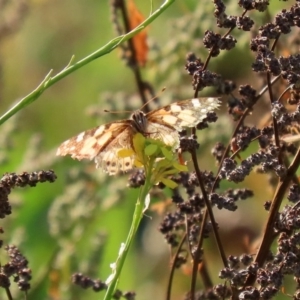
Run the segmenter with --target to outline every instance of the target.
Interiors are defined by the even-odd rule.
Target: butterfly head
[[[140,133],[144,135],[145,135],[146,132],[147,122],[146,114],[143,111],[139,110],[137,111],[136,111],[132,114],[131,118],[133,121],[133,125],[135,130]]]

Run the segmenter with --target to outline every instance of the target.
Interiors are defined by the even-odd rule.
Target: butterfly
[[[219,107],[220,103],[219,98],[207,97],[209,98],[196,98],[187,100],[179,101],[155,110],[145,113],[140,110],[134,111],[130,118],[105,124],[83,132],[78,135],[73,137],[61,144],[57,151],[57,155],[63,156],[70,155],[74,159],[86,159],[95,160],[96,166],[101,168],[110,175],[114,175],[120,171],[128,171],[134,168],[134,155],[124,158],[118,156],[118,151],[122,149],[128,149],[133,150],[133,136],[137,133],[141,133],[146,137],[158,140],[175,149],[179,147],[179,134],[185,127],[194,127],[199,123],[205,119],[208,113]]]

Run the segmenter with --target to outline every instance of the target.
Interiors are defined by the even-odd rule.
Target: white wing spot
[[[95,150],[93,148],[94,145],[97,144],[97,140],[92,136],[85,138],[83,146],[80,151],[80,155],[86,156],[86,155],[91,157],[88,158],[93,159],[95,155]],[[75,158],[77,154],[75,152],[74,154]]]
[[[174,113],[180,112],[182,109],[179,105],[174,104],[170,106],[171,111]]]
[[[193,106],[197,108],[197,107],[201,107],[201,103],[200,103],[199,99],[195,98],[191,100],[191,101],[193,105]]]
[[[107,131],[107,132],[103,134],[100,138],[97,139],[97,143],[100,145],[104,145],[111,139],[112,135],[113,134],[109,131]],[[96,134],[95,137],[97,137]]]
[[[178,118],[172,115],[166,115],[164,116],[163,117],[163,121],[165,121],[167,123],[172,124],[176,124],[176,123],[178,119]]]
[[[94,136],[97,137],[101,135],[104,131],[105,130],[105,126],[103,125],[101,126],[95,131]]]
[[[179,119],[186,122],[188,124],[194,124],[196,121],[197,120],[196,117],[192,116],[193,114],[193,112],[191,111],[185,111],[181,113],[178,116]],[[189,126],[187,125],[182,125],[185,126]]]
[[[80,133],[77,137],[76,140],[77,143],[81,142],[84,138],[85,134],[85,132]]]

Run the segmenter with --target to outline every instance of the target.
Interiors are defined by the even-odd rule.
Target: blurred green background
[[[121,242],[125,241],[130,224],[138,191],[127,188],[127,174],[112,178],[95,169],[94,163],[73,161],[69,158],[55,158],[55,152],[60,143],[81,131],[121,117],[103,113],[104,109],[128,108],[132,110],[139,108],[142,104],[138,99],[136,85],[132,71],[123,63],[118,49],[73,73],[47,90],[39,99],[1,126],[2,143],[0,151],[2,173],[9,172],[37,171],[43,169],[54,169],[58,177],[55,183],[38,184],[35,188],[15,189],[10,196],[13,213],[1,222],[4,243],[15,243],[29,260],[29,266],[32,270],[32,288],[29,293],[29,299],[101,299],[104,294],[82,289],[71,284],[71,274],[81,272],[90,277],[105,280],[110,273],[110,263],[115,261]],[[109,1],[97,0],[34,0],[23,2],[25,8],[16,13],[16,9],[23,1],[12,1],[0,11],[0,25],[16,14],[17,18],[10,33],[0,35],[0,108],[2,114],[17,101],[36,88],[51,68],[56,74],[67,65],[72,55],[78,60],[90,54],[116,36],[111,19]],[[184,72],[185,55],[192,51],[205,60],[207,52],[203,47],[201,39],[204,31],[215,28],[212,2],[187,0],[176,2],[149,27],[148,32],[149,53],[147,65],[142,71],[143,78],[151,83],[157,94],[165,85],[167,89],[161,97],[161,105],[193,96],[191,78]],[[169,271],[170,258],[169,249],[157,229],[162,215],[150,211],[144,219],[140,233],[126,263],[119,287],[122,291],[131,290],[137,291],[138,299],[164,299]],[[211,69],[221,73],[224,78],[246,80],[250,70],[250,53],[243,51],[249,43],[249,36],[240,39],[237,48],[211,61]],[[235,230],[240,233],[249,230],[251,238],[257,238],[264,220],[258,218],[257,212],[249,211],[250,203],[240,203],[241,209],[232,220],[230,212],[217,212],[217,219],[224,232],[224,241]],[[202,146],[199,161],[203,169],[216,169],[209,147],[218,139],[226,142],[232,131],[232,126],[228,118],[220,113],[220,120],[209,129],[201,132],[199,138]],[[189,269],[175,275],[173,299],[181,299],[190,284]],[[136,0],[136,4],[145,17],[150,13],[150,1]],[[259,175],[254,179],[250,176],[245,182],[250,185],[256,185],[254,181],[267,182],[265,176]],[[255,201],[260,202],[272,191],[265,190],[257,192]],[[153,202],[167,199],[170,192],[166,191],[163,196],[153,196]],[[12,285],[14,300],[23,298],[16,287]],[[215,253],[214,244],[209,244],[207,258]],[[228,246],[239,254],[244,246],[240,245]],[[221,264],[217,262],[209,272],[215,275]],[[1,264],[8,260],[3,249],[0,254]],[[162,2],[157,0],[152,2],[155,10]],[[232,57],[239,67],[232,69]],[[4,293],[0,290],[1,299],[6,299]],[[238,225],[243,219],[243,226]]]

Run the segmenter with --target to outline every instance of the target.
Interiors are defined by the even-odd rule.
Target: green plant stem
[[[134,29],[128,33],[118,37],[114,39],[107,43],[107,44],[81,60],[73,64],[70,63],[60,72],[51,78],[51,70],[49,73],[36,89],[29,94],[23,98],[15,105],[0,117],[0,125],[2,124],[19,111],[39,98],[43,92],[54,84],[73,72],[78,69],[86,65],[96,59],[104,55],[109,53],[119,46],[123,42],[128,40],[141,31],[147,26],[155,20],[159,15],[171,5],[175,0],[166,0],[160,7],[143,22],[138,26]]]
[[[130,247],[133,241],[139,226],[141,220],[143,216],[145,202],[146,198],[149,193],[152,186],[151,178],[151,174],[147,174],[145,181],[145,184],[141,187],[138,199],[136,204],[132,222],[130,230],[125,243],[124,247],[118,257],[115,268],[113,272],[112,278],[108,284],[108,288],[105,295],[104,300],[111,300],[116,289],[124,263]],[[150,166],[150,170],[153,168]]]

